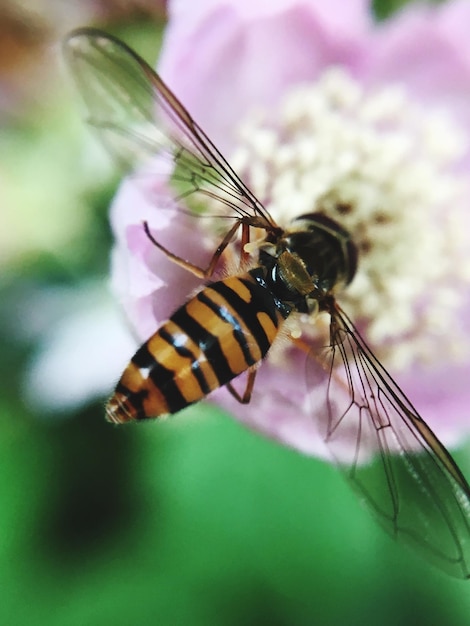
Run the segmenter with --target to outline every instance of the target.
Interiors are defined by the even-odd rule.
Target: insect
[[[286,320],[296,314],[326,313],[330,320],[330,346],[319,355],[307,349],[307,382],[312,400],[311,414],[342,473],[389,534],[408,544],[443,570],[456,577],[470,578],[470,487],[456,463],[371,351],[336,299],[336,294],[353,279],[357,262],[356,248],[348,232],[320,211],[299,216],[288,229],[281,228],[242,181],[192,117],[150,66],[123,42],[98,30],[86,28],[73,31],[64,42],[65,54],[88,109],[91,124],[111,153],[135,171],[153,159],[171,160],[172,205],[175,211],[188,212],[190,198],[217,200],[229,227],[205,269],[177,256],[157,241],[146,222],[142,227],[151,241],[170,259],[203,279],[210,279],[220,259],[237,234],[241,233],[240,272],[209,284],[176,311],[135,353],[106,408],[108,420],[118,423],[175,413],[224,385],[242,402],[250,401],[258,368]],[[248,266],[248,246],[252,231],[263,232],[256,261]],[[243,372],[247,372],[246,390],[239,394],[231,384]]]

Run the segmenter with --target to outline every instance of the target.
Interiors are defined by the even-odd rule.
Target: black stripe
[[[146,343],[139,348],[132,358],[132,362],[139,368],[151,368],[155,361],[155,357],[150,353],[147,347]]]
[[[210,393],[211,389],[197,359],[195,357],[192,351],[183,345],[176,344],[174,336],[163,327],[159,330],[159,334],[163,340],[173,347],[174,350],[181,356],[190,360],[191,364],[191,369],[198,383],[203,394],[206,395]]]
[[[278,317],[276,311],[274,300],[270,297],[269,291],[265,288],[250,280],[240,279],[244,286],[249,290],[252,297],[248,303],[239,296],[235,290],[228,286],[222,281],[212,284],[211,288],[217,291],[237,313],[248,328],[258,343],[262,356],[266,354],[271,345],[263,327],[257,318],[257,314],[261,312],[265,312],[273,322],[276,328],[278,325]]]
[[[149,372],[149,376],[154,383],[164,396],[170,413],[175,413],[188,405],[187,401],[182,394],[174,379],[174,371],[168,369],[158,362],[154,356],[149,351],[146,344],[141,346],[132,359],[132,361],[138,368],[147,368]]]
[[[197,295],[197,299],[204,303],[206,305],[221,319],[230,324],[233,330],[233,335],[240,347],[244,356],[247,366],[251,366],[257,361],[250,352],[245,333],[236,317],[229,312],[227,308],[216,303],[209,297],[204,290]]]
[[[170,319],[198,345],[211,365],[218,380],[220,386],[224,385],[231,380],[236,374],[230,368],[226,358],[221,348],[218,338],[210,333],[195,320],[187,311],[186,305],[176,311]]]
[[[128,400],[132,406],[135,411],[135,420],[143,419],[147,417],[144,410],[143,404],[148,395],[148,391],[149,390],[145,389],[139,392],[133,392],[128,389],[122,382],[119,382],[116,387],[115,392],[124,395]]]
[[[257,302],[257,308],[258,312],[263,312],[267,314],[277,329],[279,325],[279,319],[282,314],[278,307],[277,300],[266,285],[264,281],[261,283],[257,280],[251,277],[257,270],[255,269],[250,272],[250,277],[248,278],[240,277],[239,280],[243,283],[245,287],[249,289],[253,297]]]

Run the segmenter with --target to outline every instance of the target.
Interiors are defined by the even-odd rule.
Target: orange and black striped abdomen
[[[199,400],[215,389],[224,385],[259,361],[265,356],[277,334],[280,325],[284,319],[273,296],[265,286],[256,280],[258,269],[245,274],[231,277],[209,285],[176,312],[134,355],[117,386],[114,394],[107,405],[107,418],[114,422],[122,422],[174,413]]]

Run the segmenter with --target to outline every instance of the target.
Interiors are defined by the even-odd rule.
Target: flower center
[[[276,114],[259,112],[250,116],[240,128],[240,144],[230,162],[281,226],[285,227],[300,214],[321,210],[349,231],[359,251],[359,267],[353,282],[340,296],[340,301],[351,317],[356,320],[379,357],[395,368],[403,368],[418,360],[433,362],[436,354],[454,357],[463,352],[463,334],[458,332],[458,311],[470,280],[470,268],[464,254],[468,248],[463,199],[470,198],[468,186],[456,167],[468,148],[466,135],[441,111],[429,111],[411,100],[400,86],[388,86],[369,92],[342,69],[332,67],[322,75],[316,84],[297,87],[289,92]]]

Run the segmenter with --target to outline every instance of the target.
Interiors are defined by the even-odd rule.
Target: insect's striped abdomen
[[[270,291],[254,279],[255,270],[249,273],[233,277],[211,284],[174,313],[170,319],[137,351],[125,371],[107,407],[107,418],[114,422],[122,422],[174,413],[199,400],[215,389],[227,383],[264,357],[275,338],[283,318]]]

